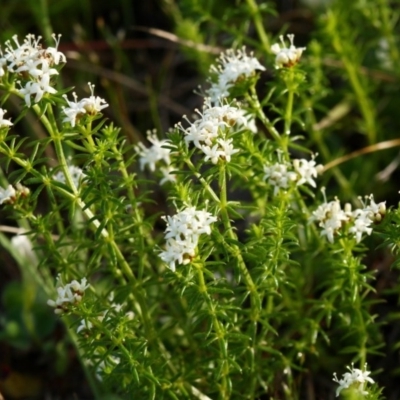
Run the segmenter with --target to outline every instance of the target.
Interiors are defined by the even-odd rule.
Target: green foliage
[[[125,95],[118,85],[102,82],[112,98],[110,107],[92,91],[78,103],[58,79],[64,63],[51,57],[23,70],[8,65],[9,46],[0,57],[1,110],[10,110],[9,115],[0,114],[1,208],[8,216],[7,233],[18,233],[18,240],[1,232],[0,242],[21,270],[21,281],[8,284],[3,291],[0,340],[19,348],[28,349],[30,341],[43,342],[57,323],[51,308],[62,321],[78,353],[94,396],[146,399],[294,399],[311,398],[310,386],[314,384],[320,398],[333,398],[335,385],[331,380],[334,372],[342,373],[352,360],[364,370],[367,361],[376,382],[355,380],[341,392],[342,398],[382,399],[380,360],[387,344],[386,325],[399,318],[396,313],[378,314],[388,292],[398,300],[399,282],[382,289],[372,253],[378,248],[391,254],[395,270],[399,266],[400,210],[392,205],[395,198],[388,165],[399,161],[392,147],[399,146],[397,118],[399,76],[398,17],[387,0],[336,1],[318,17],[317,27],[304,46],[278,42],[268,25],[277,14],[271,2],[241,1],[162,1],[186,58],[205,76],[221,45],[241,49],[245,44],[255,51],[225,53],[202,87],[225,90],[221,100],[206,100],[202,109],[167,132],[150,132],[144,145],[141,130],[156,126],[162,131],[161,112],[153,103],[144,128],[132,127],[118,101]],[[31,1],[30,8],[47,41],[50,37],[52,17],[69,7],[65,1],[52,8],[42,1],[37,9]],[[121,46],[110,31],[102,29],[120,67],[130,69]],[[233,59],[238,63],[245,58],[254,66],[251,72],[223,76],[225,66]],[[49,76],[49,89],[34,90],[47,68],[55,68]],[[82,93],[81,76],[72,73],[65,78]],[[146,78],[149,93],[159,84]],[[378,200],[356,197],[374,192]],[[90,2],[82,2],[81,11],[90,11]],[[398,350],[400,340],[396,337],[389,345]],[[41,127],[24,129],[34,121]],[[341,207],[339,199],[353,203]]]

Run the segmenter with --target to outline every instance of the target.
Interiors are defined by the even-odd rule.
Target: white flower
[[[80,325],[78,327],[76,332],[79,333],[82,331],[89,331],[93,326],[91,322],[85,319],[83,319],[80,321]]]
[[[86,176],[80,168],[72,165],[68,165],[68,169],[74,184],[77,188],[79,187],[82,181]],[[66,184],[66,179],[63,170],[59,170],[53,177],[53,179],[64,184]]]
[[[201,149],[203,142],[208,146],[212,144],[212,140],[218,137],[218,126],[211,123],[211,121],[202,121],[199,123],[194,123],[190,125],[190,127],[184,130],[185,136],[185,141],[187,144],[191,142],[198,148]]]
[[[318,176],[318,172],[322,170],[322,165],[316,165],[314,158],[312,160],[300,159],[293,160],[293,165],[296,172],[300,175],[300,179],[296,182],[298,186],[306,183],[315,188],[316,187],[316,183],[314,179]]]
[[[310,161],[303,159],[296,159],[291,163],[287,162],[264,166],[264,178],[270,185],[274,186],[274,195],[276,195],[280,189],[288,189],[291,182],[295,182],[297,186],[308,184],[316,188],[316,184],[314,179],[322,169],[322,166],[316,164],[313,157]]]
[[[7,61],[4,57],[3,53],[0,46],[0,78],[4,76],[6,72],[6,69]]]
[[[213,103],[218,101],[221,99],[229,97],[229,90],[233,85],[232,83],[226,82],[222,80],[218,80],[218,82],[216,83],[212,83],[210,88],[207,90],[207,94]]]
[[[364,204],[360,198],[363,208],[359,208],[352,211],[350,204],[346,204],[344,210],[342,210],[338,198],[328,203],[326,202],[318,207],[312,214],[310,221],[318,221],[319,225],[322,229],[321,236],[327,236],[328,240],[333,243],[335,234],[336,234],[342,229],[345,224],[348,226],[348,233],[354,237],[358,243],[361,241],[364,234],[370,235],[372,233],[372,229],[371,225],[375,222],[380,222],[385,214],[386,210],[385,202],[377,204],[374,202],[372,194],[366,198],[371,201],[369,205]]]
[[[182,241],[178,241],[171,237],[166,243],[165,250],[160,253],[160,257],[169,267],[174,273],[176,269],[175,262],[181,265],[185,265],[189,263],[191,258],[195,256],[195,250],[197,246],[197,242],[195,242],[188,240]]]
[[[369,377],[370,372],[366,370],[367,365],[364,366],[364,371],[356,368],[355,369],[353,363],[351,367],[347,366],[349,372],[344,373],[343,378],[339,380],[337,377],[336,373],[334,373],[334,381],[340,385],[336,390],[336,398],[340,393],[343,389],[354,388],[358,392],[363,395],[368,395],[368,391],[365,390],[365,385],[368,383],[374,383],[373,379]]]
[[[97,96],[94,96],[94,88],[96,87],[89,82],[88,84],[91,92],[91,96],[89,98],[85,98],[81,100],[82,105],[83,107],[89,115],[95,115],[101,112],[101,110],[107,107],[108,107],[108,103],[103,99]]]
[[[155,131],[147,133],[147,140],[151,143],[151,147],[146,147],[141,141],[135,148],[135,150],[139,156],[139,161],[141,170],[144,170],[146,166],[151,172],[155,172],[157,167],[162,176],[159,184],[162,185],[167,182],[176,182],[176,175],[172,172],[174,168],[171,164],[170,154],[171,152],[170,148],[163,147],[170,142],[166,139],[159,140]]]
[[[293,171],[289,171],[290,164],[277,163],[272,165],[264,165],[264,172],[265,174],[263,179],[267,181],[270,185],[274,187],[274,196],[278,193],[279,189],[289,189],[290,182],[294,182],[297,178],[297,174]]]
[[[254,75],[258,71],[264,71],[265,67],[261,65],[257,59],[253,57],[253,54],[247,55],[244,47],[240,50],[235,51],[230,49],[220,55],[217,66],[212,65],[210,71],[217,74],[217,82],[211,84],[211,86],[207,94],[213,103],[218,103],[220,100],[229,96],[229,89],[237,83],[241,79],[245,79]]]
[[[91,115],[95,115],[101,112],[101,110],[108,106],[105,100],[97,96],[94,96],[94,86],[89,81],[88,85],[92,95],[88,98],[84,98],[78,101],[77,97],[75,92],[72,93],[75,101],[69,101],[66,95],[63,96],[67,103],[69,107],[63,107],[63,112],[66,116],[63,120],[64,123],[70,123],[73,128],[80,118],[85,114]]]
[[[28,34],[25,38],[21,46],[18,40],[17,34],[12,37],[14,44],[10,41],[5,42],[6,48],[4,58],[8,64],[7,67],[10,72],[15,72],[15,67],[19,67],[31,59],[38,58],[40,55],[41,46],[40,43],[41,38],[40,36],[36,39],[34,35]]]
[[[172,217],[171,216],[163,217],[167,224],[165,232],[166,246],[165,250],[160,253],[160,257],[164,262],[168,264],[171,270],[175,271],[176,267],[176,263],[183,265],[188,264],[195,255],[195,251],[197,247],[200,234],[211,235],[211,224],[218,219],[210,213],[204,210],[197,210],[193,207],[188,207]]]
[[[239,150],[234,148],[232,142],[234,140],[230,139],[226,140],[222,139],[218,139],[217,141],[220,146],[220,157],[224,159],[228,162],[232,161],[231,160],[231,156],[236,153],[240,151]]]
[[[370,196],[366,196],[366,203],[369,199],[370,205],[364,204],[360,197],[359,199],[363,205],[363,208],[354,210],[350,215],[350,217],[352,220],[353,226],[350,227],[349,232],[354,234],[355,239],[358,243],[360,242],[364,233],[371,235],[372,231],[371,225],[376,222],[380,222],[384,216],[386,212],[386,206],[384,201],[378,204],[374,203],[374,200],[372,193]]]
[[[57,296],[56,300],[49,299],[47,302],[48,305],[55,308],[54,312],[57,314],[61,314],[65,311],[68,311],[69,304],[76,304],[80,302],[85,291],[90,285],[87,282],[86,278],[84,278],[79,282],[75,280],[65,285],[63,283],[61,279],[60,275],[58,275],[57,280]]]
[[[10,120],[6,119],[4,119],[4,115],[7,111],[0,108],[0,128],[7,127],[9,127],[13,125],[13,124]]]
[[[192,123],[187,120],[190,125],[188,128],[183,128],[182,124],[178,124],[178,128],[185,134],[185,141],[188,145],[191,142],[205,154],[205,161],[209,160],[216,165],[221,158],[227,162],[231,161],[231,156],[240,150],[233,148],[233,140],[228,138],[231,131],[235,126],[246,126],[248,122],[241,109],[226,104],[212,105],[210,99],[206,99],[203,108],[202,112],[195,110],[200,117]]]
[[[2,65],[7,64],[8,71],[15,72],[29,71],[31,68],[26,68],[27,65],[33,66],[43,62],[45,62],[50,66],[66,62],[66,58],[64,54],[58,51],[58,47],[61,35],[59,35],[57,39],[54,34],[52,35],[56,43],[56,47],[51,47],[44,49],[40,42],[42,37],[38,36],[37,39],[33,34],[28,34],[25,38],[22,44],[19,43],[17,35],[13,35],[13,43],[10,40],[5,43],[6,47],[5,54],[2,58]],[[41,75],[40,72],[35,71],[32,77]]]
[[[233,127],[236,124],[246,124],[247,122],[243,114],[242,110],[236,107],[225,104],[214,105],[206,98],[203,109],[203,114],[199,113],[202,117],[203,121],[212,121],[217,122],[218,126],[222,127],[227,126]]]
[[[276,68],[291,67],[298,63],[301,57],[302,53],[306,48],[296,48],[293,43],[294,39],[294,34],[288,34],[287,37],[289,39],[290,45],[287,49],[283,36],[280,36],[281,46],[278,42],[271,46],[271,50],[276,56],[275,60],[275,64]]]
[[[326,236],[329,242],[333,243],[334,239],[334,236],[339,230],[342,226],[344,222],[348,222],[349,218],[346,214],[341,208],[340,201],[336,199],[333,201],[320,205],[312,214],[310,221],[318,221],[319,225],[322,229],[321,236]]]
[[[58,93],[51,83],[49,78],[53,75],[58,75],[58,71],[53,66],[66,61],[65,55],[57,50],[59,42],[53,34],[53,37],[56,43],[56,47],[52,48],[44,49],[40,42],[42,37],[29,34],[25,38],[22,44],[19,43],[17,36],[13,36],[13,42],[9,41],[5,43],[6,47],[5,54],[1,53],[0,64],[0,76],[4,75],[6,69],[11,72],[18,74],[24,82],[20,82],[21,87],[19,91],[23,96],[28,107],[31,106],[32,100],[36,103],[40,101],[46,94],[53,94]]]
[[[354,218],[353,225],[349,229],[349,233],[353,233],[358,244],[361,241],[363,233],[370,235],[372,232],[372,228],[369,226],[374,222],[370,219],[368,210],[362,209],[357,209],[353,211],[352,216]]]
[[[70,288],[75,292],[75,296],[82,296],[85,290],[89,285],[87,285],[87,280],[86,278],[82,278],[81,282],[79,282],[76,280],[74,280],[69,283]]]
[[[216,144],[212,147],[208,146],[202,146],[201,149],[205,155],[204,161],[205,161],[212,160],[210,161],[214,164],[217,164],[220,156],[222,155],[222,153],[219,148],[218,144]]]
[[[173,238],[179,240],[183,240],[188,237],[193,237],[197,238],[202,233],[210,234],[211,232],[210,225],[218,219],[207,211],[201,210],[197,210],[193,207],[189,207],[171,217],[169,216],[163,218],[167,222],[166,235],[166,239]]]
[[[7,185],[9,186],[5,189],[4,189],[0,187],[0,205],[4,203],[9,203],[7,202],[13,203],[11,202],[15,201],[16,196],[16,192],[12,185]]]
[[[62,107],[63,111],[63,113],[67,116],[63,119],[62,123],[70,123],[71,127],[75,127],[77,121],[80,117],[86,113],[86,111],[81,102],[82,101],[78,101],[77,96],[75,92],[72,93],[72,94],[74,98],[74,101],[72,101],[68,100],[67,95],[64,94],[63,96],[66,101],[68,105],[68,107]]]
[[[62,52],[58,51],[58,47],[60,42],[61,37],[60,33],[57,37],[53,32],[52,36],[55,42],[56,47],[48,47],[48,48],[44,50],[44,55],[49,61],[50,65],[54,65],[53,64],[57,65],[61,63],[66,63],[66,57]]]
[[[368,213],[370,219],[374,222],[380,222],[386,213],[386,202],[382,202],[377,204],[374,202],[374,198],[372,194],[366,198],[370,200],[370,204],[367,206],[365,206],[365,209]]]
[[[140,157],[139,161],[140,163],[140,167],[143,171],[146,166],[150,169],[150,171],[154,172],[156,168],[156,163],[163,160],[168,167],[170,163],[170,149],[162,147],[169,141],[165,140],[159,140],[155,132],[147,132],[147,139],[152,145],[151,147],[147,148],[143,143],[139,143],[135,148]]]
[[[18,73],[26,71],[32,78],[37,78],[41,77],[45,75],[58,75],[58,71],[55,69],[50,67],[50,65],[47,59],[29,59],[23,64],[14,71]]]
[[[53,88],[50,83],[50,74],[43,74],[38,81],[28,81],[25,86],[20,88],[19,92],[24,96],[27,106],[30,107],[31,105],[31,96],[35,96],[33,101],[36,103],[42,99],[44,95],[48,93],[53,94],[57,93],[56,89]]]
[[[173,173],[174,169],[173,167],[169,166],[165,167],[161,167],[160,170],[160,171],[163,177],[160,181],[160,185],[162,185],[167,182],[176,182],[176,175]]]

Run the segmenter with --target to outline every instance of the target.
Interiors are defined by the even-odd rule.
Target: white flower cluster
[[[334,381],[340,385],[336,390],[336,398],[340,393],[343,389],[354,388],[358,392],[363,395],[368,395],[368,391],[365,390],[365,384],[369,382],[370,383],[374,383],[374,380],[368,376],[372,373],[366,370],[367,366],[365,363],[364,371],[356,368],[355,369],[353,363],[351,367],[347,366],[350,372],[344,373],[343,378],[339,380],[337,377],[336,373],[334,373]]]
[[[42,48],[40,35],[36,38],[33,34],[28,34],[25,38],[22,44],[19,43],[17,35],[13,36],[13,42],[9,41],[5,42],[5,52],[0,52],[0,79],[7,72],[19,74],[25,86],[21,86],[19,91],[23,96],[28,107],[30,107],[32,99],[36,103],[40,101],[46,93],[53,94],[58,93],[51,83],[51,77],[58,74],[58,70],[52,67],[66,62],[66,58],[64,54],[58,50],[60,35],[58,37],[54,34],[55,47]]]
[[[197,247],[199,238],[201,234],[211,235],[211,229],[210,225],[218,219],[210,213],[204,210],[197,210],[193,207],[189,207],[171,217],[169,216],[163,218],[167,223],[167,227],[165,231],[166,249],[160,253],[160,258],[167,264],[172,271],[176,270],[176,263],[185,265],[189,263],[191,259],[195,256],[195,251]]]
[[[4,115],[7,111],[0,108],[0,128],[7,127],[9,127],[13,125],[13,123],[9,120],[4,118]]]
[[[9,203],[10,204],[14,204],[17,200],[17,199],[26,197],[29,195],[30,191],[28,188],[19,183],[16,183],[15,188],[11,185],[9,185],[4,189],[0,187],[0,205]]]
[[[4,203],[12,203],[15,201],[16,197],[16,192],[13,186],[12,185],[8,185],[7,188],[4,189],[0,187],[0,205]]]
[[[245,47],[240,50],[235,51],[230,49],[220,55],[217,66],[212,65],[210,71],[217,74],[217,82],[211,84],[211,87],[207,90],[208,95],[213,103],[217,103],[222,99],[229,97],[229,90],[235,83],[241,79],[249,78],[255,74],[257,70],[264,71],[265,67],[261,65],[257,59],[250,53],[250,56],[246,54]]]
[[[82,181],[86,176],[80,168],[72,165],[68,165],[68,169],[74,183],[75,187],[77,187],[78,188]],[[66,184],[66,179],[64,173],[60,169],[53,177],[53,179],[61,183]]]
[[[298,63],[300,59],[303,52],[306,48],[296,48],[294,45],[294,34],[288,34],[287,37],[291,45],[287,48],[282,35],[280,37],[281,44],[277,43],[273,44],[271,48],[272,53],[276,55],[275,60],[275,65],[277,69],[284,67],[291,67]]]
[[[231,129],[236,125],[246,125],[247,121],[241,109],[227,105],[212,106],[208,98],[203,107],[203,112],[196,110],[200,118],[191,123],[189,127],[185,129],[178,123],[178,128],[182,130],[185,135],[185,141],[187,144],[191,142],[205,154],[205,161],[211,160],[212,164],[217,164],[220,159],[230,163],[231,156],[239,151],[233,147],[233,140],[228,137]]]
[[[65,94],[63,96],[67,103],[69,107],[63,107],[63,113],[65,114],[65,118],[63,120],[64,123],[69,123],[73,128],[81,117],[85,114],[93,116],[101,112],[102,109],[108,107],[108,103],[103,99],[97,96],[94,96],[94,86],[89,81],[88,85],[90,89],[91,95],[90,97],[79,100],[79,102],[75,92],[73,92],[74,101],[70,101]]]
[[[74,280],[69,283],[64,285],[59,274],[57,278],[57,292],[58,296],[56,300],[49,299],[47,302],[48,305],[55,308],[54,312],[57,314],[60,314],[69,310],[69,304],[76,304],[80,302],[86,289],[89,287],[86,278],[82,278],[81,282]]]
[[[314,158],[310,160],[302,159],[296,159],[291,163],[280,163],[264,166],[264,178],[268,183],[270,185],[274,187],[274,196],[278,193],[280,189],[287,190],[292,182],[299,186],[304,184],[308,184],[315,188],[316,184],[314,179],[322,170],[322,166],[316,164]]]
[[[136,151],[140,157],[139,161],[141,170],[144,170],[145,167],[148,167],[150,171],[154,172],[156,169],[156,164],[161,161],[166,165],[162,167],[161,166],[160,170],[163,176],[163,178],[160,182],[161,185],[168,181],[175,181],[175,176],[171,173],[173,169],[170,164],[171,164],[170,155],[170,149],[163,147],[169,141],[165,139],[159,140],[155,132],[150,132],[150,130],[147,134],[147,140],[152,144],[150,147],[146,147],[141,141],[135,148]]]
[[[363,208],[352,210],[351,206],[348,202],[342,210],[340,200],[336,199],[328,203],[326,201],[315,210],[310,218],[310,222],[314,221],[318,221],[321,228],[321,236],[326,236],[329,242],[333,243],[334,239],[334,235],[338,234],[341,229],[347,225],[349,233],[354,236],[358,244],[360,242],[364,233],[370,235],[372,231],[372,224],[381,221],[386,212],[386,207],[385,202],[375,203],[372,194],[365,199],[369,200],[369,205],[363,203]]]

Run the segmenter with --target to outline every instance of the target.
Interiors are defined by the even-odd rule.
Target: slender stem
[[[285,113],[284,130],[284,135],[290,135],[291,131],[292,115],[293,110],[294,88],[293,86],[294,82],[293,83],[294,77],[294,70],[293,68],[289,68],[287,72],[288,72],[288,77],[287,75],[286,80],[288,95]]]
[[[265,51],[270,54],[270,49],[271,47],[269,39],[264,28],[264,24],[261,13],[255,0],[246,0],[248,6],[251,12],[256,30],[263,46]]]
[[[357,278],[359,262],[354,256],[352,252],[353,245],[353,241],[340,240],[344,249],[344,253],[343,258],[347,266],[350,295],[350,301],[356,314],[357,319],[357,323],[354,323],[355,331],[359,333],[360,338],[359,343],[359,349],[358,354],[361,366],[365,366],[367,355],[367,350],[366,345],[367,341],[366,326],[362,311],[362,300],[360,294],[360,284]]]
[[[246,96],[251,106],[255,109],[256,113],[257,116],[264,125],[270,134],[275,140],[275,141],[280,142],[281,138],[279,133],[271,122],[267,117],[263,111],[262,107],[260,103],[256,92],[254,87],[252,87],[250,91],[251,94]]]
[[[228,247],[238,261],[239,269],[245,282],[250,294],[252,311],[252,321],[258,321],[259,313],[261,305],[259,296],[256,287],[248,270],[239,249],[236,245],[230,245]],[[220,187],[220,213],[224,226],[229,238],[234,241],[238,240],[236,235],[232,228],[228,210],[227,192],[225,163],[220,163],[220,177],[219,181]]]
[[[218,204],[220,201],[219,197],[217,195],[211,187],[205,180],[201,175],[202,174],[198,173],[195,167],[189,158],[188,157],[185,161],[191,171],[199,180],[202,185],[209,193],[215,202]]]
[[[204,277],[203,270],[203,264],[197,263],[196,262],[195,266],[197,270],[197,274],[199,285],[199,291],[204,297],[209,313],[211,317],[212,323],[217,339],[219,345],[220,353],[222,361],[222,371],[220,391],[220,399],[225,400],[230,399],[231,390],[231,386],[229,376],[230,370],[228,360],[228,344],[226,339],[224,330],[221,324],[216,315],[216,307],[211,297],[208,292]]]
[[[327,30],[331,38],[333,46],[335,50],[341,58],[357,100],[361,113],[365,122],[366,133],[370,144],[375,143],[377,138],[376,115],[375,108],[372,103],[365,88],[366,88],[366,82],[362,82],[362,75],[359,74],[360,65],[359,64],[353,55],[345,46],[349,43],[347,37],[344,41],[339,32],[342,31],[338,25],[338,20],[339,16],[333,10],[327,14]],[[342,20],[340,24],[344,24]]]
[[[143,219],[138,207],[134,207],[133,212],[134,221],[136,224],[138,231],[138,238],[137,236],[139,252],[138,263],[138,276],[140,280],[144,273],[144,269],[145,265],[149,266],[147,252],[145,244],[146,239],[148,246],[153,247],[154,243],[151,236],[148,232],[144,232],[144,228]],[[116,145],[112,146],[112,150],[119,164],[119,169],[125,181],[129,200],[130,200],[131,204],[135,204],[136,198],[133,187],[133,181],[132,183],[122,155],[118,149]]]
[[[50,19],[49,15],[49,11],[48,4],[47,0],[40,0],[39,3],[39,10],[37,7],[38,3],[37,5],[36,1],[31,1],[31,8],[37,11],[33,13],[36,14],[38,18],[38,25],[42,27],[42,29],[45,39],[50,42],[52,38],[53,29],[52,28]]]
[[[250,296],[251,310],[250,318],[251,322],[250,328],[251,344],[249,348],[250,356],[250,371],[249,371],[251,387],[251,392],[254,397],[256,383],[255,379],[257,366],[255,362],[257,325],[260,316],[261,304],[261,300],[255,284],[248,270],[238,246],[233,244],[234,245],[226,245],[234,257],[237,261],[239,270],[248,290]],[[236,235],[232,228],[228,210],[226,174],[226,163],[220,163],[220,175],[219,179],[220,191],[220,212],[225,230],[232,241],[236,241],[238,240]]]

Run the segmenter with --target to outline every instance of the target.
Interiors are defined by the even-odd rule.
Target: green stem
[[[234,244],[230,245],[225,245],[231,253],[234,259],[236,259],[239,270],[250,296],[251,312],[250,316],[251,324],[250,328],[251,344],[249,347],[250,357],[250,370],[249,372],[252,396],[254,396],[256,385],[256,370],[257,366],[255,362],[257,326],[260,316],[261,304],[261,300],[255,284],[248,270],[238,246]],[[220,167],[219,187],[220,185],[220,213],[225,230],[232,242],[237,242],[238,240],[236,235],[232,228],[229,216],[227,194],[226,171],[226,164],[221,162]]]
[[[360,294],[360,279],[357,279],[357,274],[361,274],[357,269],[359,265],[357,258],[355,258],[352,252],[353,246],[353,241],[340,240],[344,250],[344,254],[343,258],[347,266],[348,276],[348,285],[350,293],[350,300],[352,307],[356,314],[357,322],[353,323],[354,329],[358,334],[359,338],[359,348],[358,355],[360,363],[363,369],[366,362],[367,356],[367,346],[366,348],[367,340],[366,323],[363,316],[362,309],[362,300]]]
[[[244,261],[239,248],[235,244],[228,247],[238,261],[239,269],[250,294],[252,311],[252,321],[258,321],[259,312],[261,306],[259,296],[254,283]],[[220,212],[225,230],[231,240],[237,242],[238,240],[236,235],[232,228],[228,210],[227,191],[225,163],[220,163],[220,176],[219,180],[220,190]]]
[[[197,170],[189,158],[185,159],[185,162],[188,166],[190,170],[196,177],[200,182],[202,185],[209,193],[215,202],[218,204],[220,201],[219,197],[217,195],[211,187],[205,180]]]
[[[203,273],[203,264],[197,263],[193,265],[197,268],[197,274],[199,285],[199,291],[203,296],[209,313],[211,317],[212,323],[219,346],[222,365],[221,383],[220,390],[220,399],[225,400],[229,400],[231,393],[231,384],[229,376],[230,371],[228,359],[228,343],[226,339],[224,330],[216,315],[216,307],[209,293],[208,292]]]
[[[260,39],[266,53],[270,53],[271,46],[270,43],[268,36],[264,28],[264,25],[261,13],[255,0],[246,0],[248,6],[252,15],[255,27],[258,35]]]
[[[276,130],[274,126],[265,114],[259,101],[256,91],[254,87],[252,87],[250,91],[250,95],[247,94],[247,99],[252,107],[255,111],[257,116],[266,128],[267,130],[273,138],[273,139],[279,143],[281,141],[281,137],[277,130]]]
[[[139,235],[138,236],[138,246],[139,250],[138,265],[138,276],[141,281],[144,274],[144,270],[145,266],[149,267],[147,248],[153,248],[154,246],[154,242],[149,232],[145,232],[144,229],[143,219],[138,207],[134,207],[133,212],[134,221],[137,227]],[[117,160],[119,165],[119,169],[125,181],[128,197],[132,205],[136,203],[136,198],[133,187],[134,187],[127,169],[122,155],[118,149],[116,145],[112,146],[112,150]],[[147,242],[147,247],[146,246],[145,239]]]
[[[340,32],[342,31],[337,20],[340,16],[336,15],[334,10],[333,10],[327,14],[327,30],[331,38],[333,47],[340,57],[346,71],[357,100],[361,113],[365,122],[366,133],[370,144],[374,144],[377,138],[376,115],[375,110],[366,90],[366,82],[362,81],[362,76],[359,72],[360,66],[359,64],[353,55],[354,53],[352,48],[347,48],[344,46],[349,46],[348,38],[342,39]],[[343,20],[341,23],[345,23]]]
[[[291,131],[292,116],[293,108],[294,90],[293,86],[294,74],[294,70],[293,68],[289,68],[288,72],[289,76],[287,78],[287,83],[286,81],[288,94],[286,109],[285,112],[284,131],[284,135],[290,135]],[[287,153],[287,147],[285,150]]]
[[[42,28],[43,35],[47,42],[51,42],[52,38],[53,31],[49,15],[48,0],[40,0],[38,2],[31,0],[31,7],[34,14],[37,18],[38,26]]]

